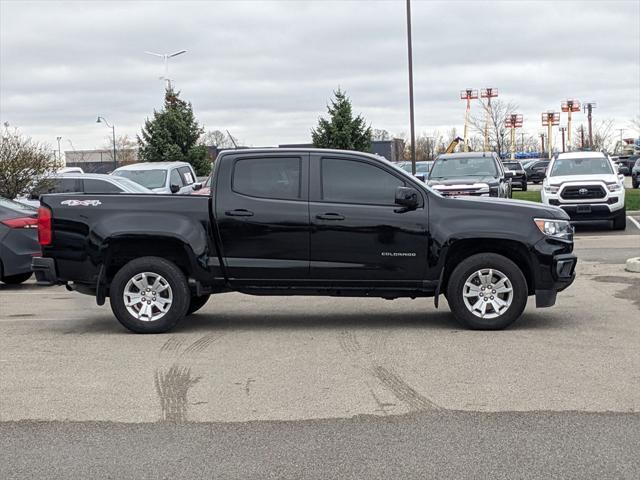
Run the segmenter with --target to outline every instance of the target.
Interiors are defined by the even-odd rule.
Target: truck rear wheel
[[[461,262],[452,272],[447,287],[447,299],[453,314],[458,321],[465,326],[472,329],[497,330],[508,326],[520,317],[526,305],[528,290],[526,280],[522,272],[514,262],[503,256],[492,253],[481,253],[469,257]]]
[[[190,302],[191,296],[186,278],[182,272],[174,263],[159,257],[143,257],[129,262],[118,271],[111,282],[110,291],[110,302],[112,310],[119,322],[128,329],[136,333],[161,333],[169,331],[186,315]]]

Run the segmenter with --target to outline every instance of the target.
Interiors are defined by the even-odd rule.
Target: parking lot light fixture
[[[487,109],[485,122],[484,135],[484,151],[489,151],[489,129],[488,125],[492,115],[491,102],[491,98],[494,98],[498,96],[498,88],[487,88],[481,89],[481,98],[487,98]]]
[[[523,124],[523,116],[520,114],[509,114],[505,120],[505,127],[510,128],[511,134],[511,143],[510,147],[511,155],[511,160],[515,159],[516,138],[515,131],[516,128],[521,128]]]
[[[468,142],[468,119],[470,110],[471,100],[478,98],[478,91],[471,89],[465,89],[460,92],[460,98],[466,101],[466,105],[464,125],[464,151],[467,152],[469,151]]]
[[[112,128],[113,153],[114,171],[117,167],[117,157],[116,146],[115,131],[115,127],[114,125],[110,125],[104,117],[100,116],[98,116],[96,122],[97,123],[105,123],[107,127]]]
[[[589,147],[593,150],[593,146],[592,125],[592,112],[593,108],[596,108],[596,103],[594,102],[589,102],[583,105],[583,107],[587,114],[588,124]]]
[[[552,157],[552,146],[553,126],[558,125],[560,118],[560,113],[558,112],[549,111],[542,114],[542,125],[548,127],[547,138],[547,142],[548,158],[551,159]]]
[[[571,150],[571,138],[572,112],[579,112],[581,109],[579,100],[569,99],[564,102],[562,102],[561,107],[562,112],[568,112],[567,133],[567,141],[569,150]]]
[[[563,126],[562,125],[559,129],[561,133],[562,137],[562,152],[565,153],[565,132],[567,131],[567,127]]]

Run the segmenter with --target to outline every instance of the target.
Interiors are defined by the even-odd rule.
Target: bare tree
[[[210,146],[215,146],[219,149],[226,148],[235,148],[234,142],[238,145],[238,140],[227,133],[219,130],[214,130],[212,131],[207,131],[199,138],[198,143],[199,145]]]
[[[489,148],[494,151],[499,155],[506,154],[508,150],[510,134],[509,129],[505,127],[505,121],[508,116],[516,112],[519,107],[515,103],[498,100],[493,100],[490,109],[487,102],[481,100],[478,101],[481,106],[481,113],[470,116],[470,125],[475,132],[484,138],[485,126],[488,120],[487,128],[488,132]]]
[[[391,140],[391,136],[389,132],[387,130],[383,129],[373,129],[372,134],[372,140],[377,141],[386,141]]]
[[[31,190],[46,186],[51,181],[47,178],[62,166],[60,161],[55,158],[55,154],[49,145],[43,144],[33,141],[30,137],[20,134],[17,129],[10,131],[6,126],[0,137],[0,196],[12,199]]]
[[[593,146],[590,148],[594,151],[608,151],[612,150],[615,143],[615,136],[614,121],[610,119],[592,123]],[[589,142],[587,130],[582,124],[575,129],[573,137],[573,149],[576,150],[583,148],[582,141],[582,135],[584,135],[584,147],[588,146]]]
[[[133,140],[127,135],[121,135],[116,138],[116,157],[118,166],[132,164],[137,162],[137,142]],[[104,145],[102,149],[106,150],[105,157],[106,161],[113,162],[113,141],[112,137],[106,136]]]
[[[640,135],[640,115],[637,115],[635,118],[630,121],[630,128],[634,130]]]

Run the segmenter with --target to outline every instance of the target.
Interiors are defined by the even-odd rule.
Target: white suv
[[[614,230],[624,230],[626,225],[624,177],[615,171],[610,160],[603,154],[599,152],[573,152],[559,154],[549,165],[546,177],[543,182],[542,199],[543,203],[561,207],[570,217],[572,221],[589,221],[612,220]]]

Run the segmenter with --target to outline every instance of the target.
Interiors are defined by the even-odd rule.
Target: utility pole
[[[548,159],[552,159],[552,150],[553,126],[558,125],[560,118],[560,113],[551,111],[547,111],[549,112],[542,113],[542,125],[548,127],[547,140]]]
[[[464,125],[464,151],[467,152],[469,151],[468,144],[468,120],[471,103],[469,102],[473,99],[478,99],[478,94],[477,90],[467,89],[460,92],[460,98],[466,101],[466,105]]]
[[[407,30],[408,60],[409,88],[410,118],[411,157],[412,167],[412,174],[415,175],[416,171],[416,155],[415,134],[414,111],[413,79],[412,43],[411,26],[411,4],[410,0],[406,0]]]
[[[521,133],[521,151],[524,152],[525,150],[525,146],[524,133]]]
[[[60,143],[62,138],[61,136],[57,136],[58,150],[58,161],[60,162],[62,158],[61,155],[61,148]]]
[[[492,118],[491,102],[491,98],[494,98],[498,96],[498,88],[485,88],[481,90],[481,98],[487,98],[487,109],[485,122],[484,135],[484,151],[489,151],[489,137],[488,126],[491,116]]]
[[[589,148],[593,149],[593,145],[592,124],[592,109],[597,107],[595,102],[590,102],[585,104],[584,103],[584,108],[587,112],[588,124]]]
[[[520,114],[511,114],[505,118],[505,127],[510,128],[511,132],[511,143],[510,147],[511,153],[511,160],[515,160],[515,152],[516,142],[515,129],[522,127],[523,121],[523,116]]]
[[[620,133],[620,142],[623,143],[623,132],[627,129],[621,128],[615,130],[618,130]]]
[[[567,134],[567,140],[569,149],[571,149],[572,117],[572,112],[579,112],[581,108],[578,100],[569,99],[564,102],[562,102],[561,107],[562,112],[568,113]]]
[[[545,149],[545,133],[540,133],[541,143],[541,152],[544,157]]]
[[[582,125],[580,126],[581,144],[581,149],[585,150],[584,149],[585,147],[584,136],[584,126]]]
[[[567,127],[563,126],[562,125],[559,129],[562,135],[562,151],[564,154],[565,150],[565,132],[567,131]]]

